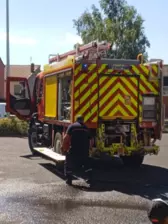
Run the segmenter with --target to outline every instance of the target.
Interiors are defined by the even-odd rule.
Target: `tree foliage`
[[[144,27],[144,21],[140,15],[134,7],[127,4],[126,0],[100,0],[100,10],[94,5],[91,6],[91,10],[85,10],[81,16],[77,19],[73,21],[78,35],[80,35],[82,39],[84,44],[88,43],[94,40],[102,41],[106,40],[113,44],[113,49],[110,54],[109,57],[124,58],[135,59],[139,53],[143,53],[147,57],[146,49],[151,46],[145,34]]]

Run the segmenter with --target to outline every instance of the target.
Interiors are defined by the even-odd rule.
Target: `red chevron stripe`
[[[137,101],[138,95],[139,94],[135,95],[134,92],[132,92],[129,88],[124,82],[121,78],[120,81],[120,82],[122,85],[126,90],[134,99],[135,100]],[[136,86],[132,86],[137,88],[139,87]],[[129,79],[129,78],[128,77],[128,79]],[[129,81],[130,83],[130,80]],[[135,85],[135,84],[134,83],[134,85]],[[138,90],[137,89],[137,91],[138,91]]]
[[[142,79],[140,79],[140,85],[142,85],[145,89],[147,92],[151,92],[151,89],[146,85]],[[144,94],[144,93],[145,92],[141,93]]]
[[[111,72],[109,73],[112,75],[121,74],[123,72],[120,70],[114,69],[116,70],[114,70]]]
[[[92,103],[91,107],[94,108],[98,103],[98,95],[97,95],[97,99]],[[84,110],[83,116],[86,116],[89,112],[90,114],[90,108],[87,108],[85,112]],[[75,112],[75,113],[79,113],[77,112],[81,110],[80,109],[83,107],[80,106],[79,110]],[[97,94],[97,92],[95,93]]]
[[[96,76],[92,81],[92,82],[88,84],[86,88],[81,92],[80,93],[75,99],[77,101],[78,100],[90,90],[93,85],[98,83],[98,77]]]
[[[133,114],[124,106],[123,105],[121,102],[116,102],[113,106],[113,107],[108,110],[104,116],[108,116],[108,111],[112,111],[110,110],[113,109],[118,105],[119,105],[124,108],[124,109],[129,115],[133,116]],[[97,115],[98,112],[96,110],[88,120],[92,121]],[[109,99],[100,109],[100,111],[108,105],[109,101]],[[114,115],[117,116],[122,116],[122,115],[120,111],[116,111],[118,112]],[[123,97],[123,92],[119,90],[118,90],[115,95],[119,94],[120,93]],[[133,104],[132,106],[135,111],[137,111],[138,107],[137,109]],[[110,97],[110,99],[113,99],[115,97],[113,93],[113,96]],[[91,106],[93,107],[96,105]],[[88,110],[87,112],[89,112]]]
[[[141,65],[137,65],[136,67],[139,71],[139,72],[145,76],[146,74],[146,73],[141,67]]]
[[[96,72],[97,72],[98,74],[98,70],[100,67],[98,64],[95,68],[94,66],[94,69],[90,70],[87,74],[87,81],[88,83],[88,78],[93,74]],[[86,79],[85,79],[77,85],[74,89],[74,92],[78,90],[82,85],[86,83]],[[79,76],[78,75],[77,79],[75,75],[75,80],[77,80]],[[107,70],[105,67],[104,70],[102,72],[104,73],[105,70]],[[98,75],[97,73],[97,78],[98,76]],[[91,84],[92,83],[88,84],[91,85]],[[79,95],[78,97],[80,97]]]
[[[99,90],[95,89],[88,97],[88,98],[85,99],[81,105],[80,103],[80,106],[76,109],[75,113],[79,113],[79,112],[83,106],[84,107],[86,104],[86,102],[87,104],[96,93],[97,95],[97,91]],[[99,87],[100,89],[104,87],[103,86],[107,84],[109,80],[110,79],[107,79],[103,80],[103,81]],[[86,114],[90,111],[89,107],[86,111],[88,112],[86,113],[84,114]],[[81,98],[83,95],[83,93],[81,93],[79,97]],[[94,104],[93,108],[97,103],[96,100],[94,103]],[[93,84],[95,84],[94,82]]]
[[[140,79],[140,84],[147,90],[145,91],[151,92],[150,88],[145,84],[141,78]],[[141,72],[141,68],[140,70],[138,65],[137,68],[138,70],[139,68],[140,73],[144,75],[145,77],[145,74],[143,70]],[[143,91],[141,91],[141,94],[143,94]],[[131,69],[133,72],[132,68]]]
[[[100,96],[100,92],[99,95],[100,102],[105,96],[106,96],[111,89],[117,85],[119,78],[118,78],[103,92]],[[103,89],[101,88],[105,87],[105,85],[111,80],[108,78],[104,81],[107,81],[102,83],[101,84],[99,87],[99,89]]]
[[[74,84],[74,92],[78,91],[82,85],[88,83],[88,73],[81,82],[76,86]],[[76,78],[75,83],[77,80]],[[82,72],[81,75],[83,74]]]
[[[99,70],[102,66],[103,65],[99,65],[98,72],[99,75],[104,74],[106,74],[108,70],[107,65],[104,69],[103,67],[103,71],[102,69],[100,73]]]
[[[140,66],[136,67],[138,68],[141,74],[143,74],[146,79],[147,82],[150,82],[148,80],[148,76],[143,70]],[[141,81],[142,82],[143,82],[143,86],[146,88],[144,89],[149,89],[146,91],[150,92],[151,92],[151,91],[148,86],[145,86],[147,85],[142,81],[144,80],[140,79]],[[155,83],[152,83],[152,86],[156,89],[154,90],[158,91],[158,88]]]
[[[83,93],[79,93],[81,94],[74,100],[79,100],[81,96],[82,95],[83,95],[90,90],[91,86],[97,83],[98,81],[98,76],[96,76],[92,81],[92,82],[88,84],[88,86],[81,92]],[[90,76],[96,72],[97,72],[97,67],[95,68],[91,71],[88,73],[88,80]],[[82,86],[81,84],[80,86]]]
[[[78,90],[81,86],[87,82],[88,84],[88,80],[90,76],[96,72],[97,72],[97,70],[98,66],[96,66],[91,70],[90,70],[87,72],[86,78],[83,79],[78,85],[74,87],[74,92]],[[85,73],[81,71],[75,76],[75,81],[77,81],[77,80],[82,74],[86,74],[86,73]]]
[[[153,68],[152,66],[152,73],[156,78],[158,75],[158,74]],[[157,69],[160,69],[158,67],[157,65]]]
[[[109,87],[109,89],[107,89],[105,93],[104,93],[102,98],[102,95],[99,101],[103,100],[102,99],[106,94],[107,92],[108,94],[110,88],[111,90],[116,84],[120,82],[121,86],[122,84],[126,90],[130,93],[131,97],[133,97],[136,102],[138,97],[136,96],[135,95],[128,87],[124,82],[120,76],[116,81],[117,82],[114,82],[112,86]],[[123,97],[124,98],[125,97],[124,93],[120,90],[117,92],[120,93]],[[136,112],[137,108],[132,104],[132,106]],[[113,94],[113,98],[115,95],[117,94]],[[128,79],[130,79],[129,76]]]
[[[133,86],[135,87],[135,83],[133,82],[131,78],[130,77],[129,81],[132,85]],[[129,70],[133,76],[135,73],[131,68],[130,68]],[[124,70],[123,73],[126,77],[127,76],[127,72],[126,74]],[[143,95],[143,91],[139,89],[141,95],[142,93]],[[129,78],[129,77],[128,76],[128,78]],[[138,83],[138,80],[137,81]]]
[[[125,96],[123,92],[119,89],[119,93],[124,99]],[[131,107],[136,111],[137,111],[137,107],[133,104],[131,104]],[[131,96],[132,98],[132,95]],[[137,101],[137,100],[136,99],[136,101]],[[138,105],[137,104],[137,106],[138,106]]]
[[[157,73],[153,68],[152,66],[152,74],[157,77]],[[145,68],[149,70],[150,68],[150,66],[149,65],[144,66],[147,67]],[[147,76],[147,74],[145,73],[143,74]],[[157,67],[158,67],[158,66],[157,65]]]
[[[111,83],[113,84],[108,87],[110,88],[107,88],[105,92],[100,96],[99,95],[99,100],[97,97],[97,101],[96,99],[91,106],[92,106],[93,109],[98,103],[98,101],[100,102],[106,95],[118,82],[117,78],[114,83]],[[101,89],[110,81],[108,77],[107,79],[103,81],[99,87],[99,89]],[[85,116],[90,112],[90,108],[86,108],[88,109],[84,112],[83,116]],[[75,113],[78,113],[82,107],[80,104],[80,109],[79,107]],[[88,101],[90,98],[90,96],[88,100],[88,98],[84,101],[88,102]],[[92,98],[94,94],[92,94],[91,96]],[[83,104],[82,102],[82,105],[85,105],[86,103]]]
[[[112,108],[112,111],[116,106],[117,108],[118,102],[117,100],[110,108],[111,109],[107,109],[109,110],[103,115],[101,116],[104,116],[109,113],[109,112]],[[111,97],[108,102],[108,103],[106,101],[106,105],[102,105],[104,106],[99,110],[99,114],[105,109],[108,104],[110,100],[111,101],[113,99],[111,95]],[[116,95],[117,95],[117,94],[116,93]]]
[[[114,110],[115,107],[119,105],[120,106],[125,110],[123,111],[126,111],[128,115],[133,116],[133,115],[126,107],[119,99],[115,104],[116,105],[112,105],[104,115],[105,116],[109,116],[110,112],[113,110]]]
[[[107,98],[103,105],[99,107],[99,113],[105,109],[111,100],[112,101],[114,98],[114,96],[115,98],[118,93],[118,88],[117,90],[114,94],[113,92],[113,96],[112,94],[108,99]],[[100,103],[103,98],[104,97],[102,97],[100,101],[99,101]]]
[[[131,78],[130,77],[129,81],[132,85],[133,86],[135,87],[135,83],[133,82]],[[143,95],[143,91],[139,89],[141,95],[142,93]],[[132,72],[130,68],[131,73],[134,74],[135,74],[133,71],[132,69]],[[129,78],[129,77],[128,76],[128,78]],[[138,83],[138,80],[137,81]]]
[[[137,101],[138,99],[138,93],[137,96],[128,88],[122,79],[121,80],[123,86],[124,84],[124,86],[133,98]],[[134,85],[136,84],[132,81],[132,79],[128,77],[129,81],[132,85],[134,87],[138,87],[134,89],[136,89],[139,87]],[[139,103],[142,103],[142,101],[139,97]],[[142,94],[143,94],[142,90],[139,90],[141,95]],[[133,97],[134,94],[135,97]],[[137,82],[138,84],[138,79]]]
[[[127,77],[128,74],[123,69],[122,74],[120,70],[116,70],[110,74],[113,74],[114,73],[114,74],[117,74],[118,72],[120,72],[120,74],[122,76],[124,75],[125,78],[128,78],[129,81],[132,84],[133,87],[135,87],[135,84],[130,77]],[[135,72],[133,70],[130,69],[130,71],[132,74],[135,74]],[[140,90],[142,95],[144,93]],[[121,78],[122,81],[122,77],[119,76],[119,78]],[[138,79],[137,82],[138,82]],[[134,78],[134,77],[133,77]],[[123,83],[123,82],[122,82]],[[131,91],[131,90],[130,91]],[[131,92],[132,93],[132,92]]]
[[[98,111],[99,110],[95,111],[87,121],[91,121],[92,122],[94,118],[96,118],[98,115]]]
[[[114,115],[114,116],[121,117],[124,115],[119,111],[117,111]]]
[[[120,101],[119,100],[119,105],[129,114],[127,115],[134,116],[134,114],[132,114],[128,108]],[[138,108],[137,107],[135,111],[138,112]]]
[[[89,102],[90,102],[91,98],[96,94],[97,94],[97,89],[96,89],[92,92],[91,93],[81,104],[80,104],[78,108],[77,109],[76,107],[75,114],[78,114],[83,107]],[[85,110],[89,112],[90,110],[90,108],[87,108],[89,109]],[[83,115],[84,117],[84,114]]]
[[[80,68],[81,64],[76,64],[75,66],[75,70],[78,70]],[[79,74],[80,70],[78,73],[78,74],[75,75],[75,77]]]
[[[128,88],[127,87],[122,79],[120,79],[120,81],[124,87],[125,88],[126,88],[128,92],[129,92],[132,97],[133,97],[134,94],[134,99],[136,98],[135,94]],[[142,80],[140,80],[140,84],[146,89],[148,90],[146,91],[151,91]],[[97,111],[93,114],[92,114],[90,118],[89,119],[89,120],[93,120],[97,115]],[[109,90],[104,91],[107,93],[102,94],[101,98],[103,99],[103,98],[113,86],[111,86],[107,89]],[[106,80],[105,79],[101,85],[102,85],[102,86],[98,88],[103,88],[103,85],[109,81],[109,79]],[[143,74],[147,79],[147,76],[143,70],[139,72],[141,72],[141,74]],[[111,98],[110,96],[110,99],[107,100],[103,106],[104,108],[107,103],[108,106],[108,103]],[[96,106],[98,100],[95,100],[94,104],[92,104],[92,107]],[[134,87],[135,85],[135,84],[130,78],[129,81]],[[110,74],[114,74],[119,73],[117,72],[119,71],[115,70]],[[91,99],[94,95],[95,94],[97,94],[95,90],[91,95]],[[151,85],[157,90],[159,88],[155,85]],[[123,108],[123,104],[122,106],[121,102],[117,102],[119,103],[116,103],[116,105],[121,105]],[[105,70],[107,71],[107,69],[104,69],[101,73],[106,74]],[[128,74],[123,72],[125,71],[122,71],[123,76]],[[130,70],[133,75],[136,72]],[[89,113],[87,112],[89,111],[85,111],[85,114]],[[93,69],[92,71],[89,72],[93,74]],[[140,89],[141,94],[143,93],[142,89],[141,91]],[[94,85],[95,83],[96,77],[94,80]],[[120,90],[121,95],[123,95],[123,94]],[[80,83],[80,87],[82,84],[84,83]],[[138,69],[141,70],[140,66]],[[88,85],[87,89],[87,91],[89,87]],[[130,111],[128,111],[129,113],[127,114],[130,114]],[[78,76],[79,74],[81,75],[79,71]],[[86,89],[85,92],[82,93],[87,93],[86,92]],[[89,84],[92,85],[93,81],[92,83]],[[82,96],[84,94],[80,95]],[[115,95],[111,96],[114,97],[114,96]],[[87,101],[88,103],[88,98]],[[81,104],[80,107],[81,109]],[[85,80],[84,82],[86,82]],[[126,107],[125,109],[127,109]],[[120,73],[121,75],[121,72]],[[118,115],[118,112],[117,113]]]
[[[99,102],[103,99],[110,90],[111,89],[119,82],[121,82],[121,78],[118,78],[113,84],[113,85],[108,88],[103,94],[104,95],[100,97]],[[102,104],[103,108],[100,108],[100,111],[104,109],[108,104],[109,103],[109,99],[113,98],[112,99],[118,94],[121,93],[122,93],[122,96],[124,97],[123,93],[120,91],[122,90],[118,90],[111,96],[110,97],[110,98],[105,101],[104,105],[103,106]],[[131,96],[133,97],[133,95],[131,91],[129,90]],[[134,98],[137,102],[137,98],[138,97]],[[134,105],[135,112],[137,109],[137,107],[136,109]],[[128,87],[125,88],[128,89]]]
[[[97,111],[89,118],[90,121],[93,117],[94,120],[95,116],[97,116]],[[131,81],[133,80],[129,79],[129,83],[130,81],[134,87],[135,85],[135,83]],[[94,106],[92,103],[92,107],[96,106],[97,102],[97,99],[94,103]],[[127,87],[123,81],[122,79],[122,81],[120,80],[122,83],[123,86],[124,84],[124,87]],[[132,93],[129,95],[133,95],[133,94],[129,89],[129,93]],[[112,87],[111,85],[110,88],[107,90],[110,91],[108,90],[112,88]],[[116,71],[112,71],[115,73],[116,75]],[[105,74],[103,71],[100,73],[104,73]],[[105,80],[104,82],[101,84],[104,84]],[[109,80],[108,78],[107,83]],[[93,97],[93,96],[94,95],[90,96]],[[127,90],[128,92],[128,87]],[[86,112],[88,112],[87,110]],[[141,92],[142,94],[142,91]],[[95,92],[94,93],[95,95]],[[134,95],[135,97],[135,94]]]
[[[107,110],[109,111],[105,112],[106,113],[101,116],[108,116],[110,114],[108,113],[115,109],[118,105],[118,100]],[[105,109],[108,104],[104,107]],[[110,100],[114,99],[112,98],[112,96]],[[101,114],[99,113],[103,111],[103,110],[98,113]],[[109,102],[108,101],[108,103],[109,103]]]
[[[157,84],[153,82],[152,83],[149,81],[148,80],[149,76],[147,74],[143,76],[146,78],[147,82],[148,82],[154,87],[156,91],[159,91],[159,85],[155,85]],[[156,75],[155,77],[157,77]]]
[[[145,77],[147,82],[148,82],[154,87],[156,91],[159,91],[159,86],[154,83],[155,82],[151,83],[152,82],[148,81],[149,76],[145,73],[144,76]],[[153,68],[152,71],[154,71]],[[156,76],[157,78],[157,75]]]
[[[135,73],[132,69],[131,71],[131,68],[128,69],[129,73],[129,74],[124,70],[120,71],[120,74],[127,76],[128,75],[135,75]]]
[[[88,103],[90,99],[97,93],[97,88],[95,91],[91,93],[89,97],[77,108],[75,112],[76,114],[80,111],[82,107],[86,105],[87,101]],[[105,79],[102,84],[101,85],[101,86],[105,84],[104,83],[107,81]],[[79,96],[80,99],[83,95],[83,94],[82,92]],[[106,68],[102,71],[103,73],[106,69]],[[90,86],[93,84],[95,83],[90,83]],[[93,102],[96,103],[98,102]],[[98,82],[98,79],[97,80]]]

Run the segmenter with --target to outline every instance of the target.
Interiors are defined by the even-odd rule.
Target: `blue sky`
[[[73,27],[72,19],[79,17],[82,12],[92,4],[98,5],[100,1],[92,0],[93,1],[87,0],[83,1],[75,0],[70,1],[40,0],[31,0],[27,1],[23,0],[10,0],[10,60],[11,64],[30,64],[30,57],[37,64],[46,64],[48,60],[48,55],[51,54],[62,53],[72,49],[75,42],[80,39],[76,34],[76,31]],[[134,5],[145,20],[145,30],[151,45],[150,49],[148,49],[149,57],[152,58],[159,58],[163,59],[165,63],[168,63],[168,30],[167,26],[168,18],[168,1],[166,0],[155,1],[149,0],[128,0],[128,4]],[[0,24],[0,56],[5,64],[6,60],[5,25],[5,4],[6,0],[0,0],[0,13],[1,17]]]

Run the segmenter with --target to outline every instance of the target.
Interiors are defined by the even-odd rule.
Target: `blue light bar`
[[[88,65],[86,64],[82,64],[82,69],[87,69],[88,67]]]

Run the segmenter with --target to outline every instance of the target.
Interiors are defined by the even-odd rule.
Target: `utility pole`
[[[9,39],[9,0],[6,0],[6,80],[9,75],[10,77],[10,48],[9,44],[10,46]]]

